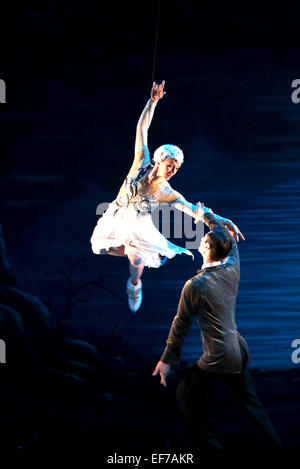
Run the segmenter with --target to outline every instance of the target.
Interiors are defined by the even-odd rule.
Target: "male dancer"
[[[171,366],[179,363],[183,342],[190,328],[193,316],[196,316],[201,329],[203,354],[190,370],[177,389],[176,397],[184,413],[190,424],[193,446],[209,449],[222,449],[222,445],[209,428],[206,412],[208,403],[212,396],[213,391],[222,381],[226,385],[245,411],[248,418],[260,432],[267,447],[282,448],[282,445],[265,410],[254,389],[247,366],[250,355],[245,339],[238,332],[235,321],[236,300],[240,277],[240,268],[238,248],[235,239],[214,214],[207,208],[197,204],[199,217],[211,230],[202,239],[198,250],[201,254],[204,262],[198,274],[186,282],[182,290],[177,313],[171,327],[165,350],[152,375],[160,374],[162,384],[166,387],[166,379]]]

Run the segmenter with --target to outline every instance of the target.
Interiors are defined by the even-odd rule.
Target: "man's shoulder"
[[[200,274],[196,274],[196,275],[187,280],[184,286],[185,289],[192,290],[198,290],[199,292],[204,291],[205,291],[206,287],[206,281],[205,276],[204,276]]]
[[[195,305],[196,308],[204,302],[206,295],[206,286],[202,279],[197,275],[186,281],[182,291],[182,298],[184,298],[188,301],[189,301],[191,305]]]
[[[191,288],[197,289],[199,293],[206,296],[208,292],[214,293],[217,287],[225,284],[238,285],[240,276],[239,265],[235,263],[231,262],[227,262],[216,267],[202,270],[196,275],[190,279]]]

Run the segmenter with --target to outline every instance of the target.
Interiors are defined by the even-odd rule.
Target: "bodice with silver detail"
[[[123,184],[123,191],[117,196],[116,203],[119,208],[127,208],[131,203],[139,216],[149,215],[159,204],[157,198],[155,194],[144,194],[138,193],[139,189],[141,186],[140,182],[144,175],[153,168],[151,164],[145,168],[140,168],[138,173],[135,178],[130,177],[126,177],[126,178]]]

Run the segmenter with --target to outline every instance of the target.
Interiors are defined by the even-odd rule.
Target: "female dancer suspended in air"
[[[140,307],[142,300],[142,284],[141,277],[145,266],[157,268],[164,264],[167,258],[172,258],[177,254],[184,253],[193,256],[191,252],[168,241],[153,224],[151,214],[154,208],[163,203],[171,205],[197,219],[197,207],[185,200],[183,196],[172,188],[168,181],[174,176],[183,163],[183,152],[176,146],[168,144],[160,146],[154,153],[152,164],[147,144],[148,131],[157,102],[165,95],[164,88],[165,84],[164,80],[159,86],[154,82],[149,99],[140,117],[137,125],[134,158],[133,163],[120,189],[116,199],[111,203],[104,215],[100,217],[91,237],[92,250],[96,254],[107,254],[128,257],[130,275],[127,282],[128,305],[132,312],[136,312]],[[237,237],[241,234],[236,226],[228,219],[222,219],[226,225],[235,231]]]

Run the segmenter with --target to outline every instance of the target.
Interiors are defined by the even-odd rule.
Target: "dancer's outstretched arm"
[[[189,215],[194,218],[197,218],[197,206],[189,202],[180,195],[180,198],[176,200],[176,201],[173,205],[178,209]]]
[[[163,80],[161,84],[157,84],[154,82],[151,90],[150,97],[138,121],[136,131],[135,150],[134,160],[132,170],[134,166],[135,168],[140,167],[143,162],[145,166],[150,163],[150,157],[148,147],[148,132],[158,100],[162,98],[165,94],[164,90],[165,82]]]

